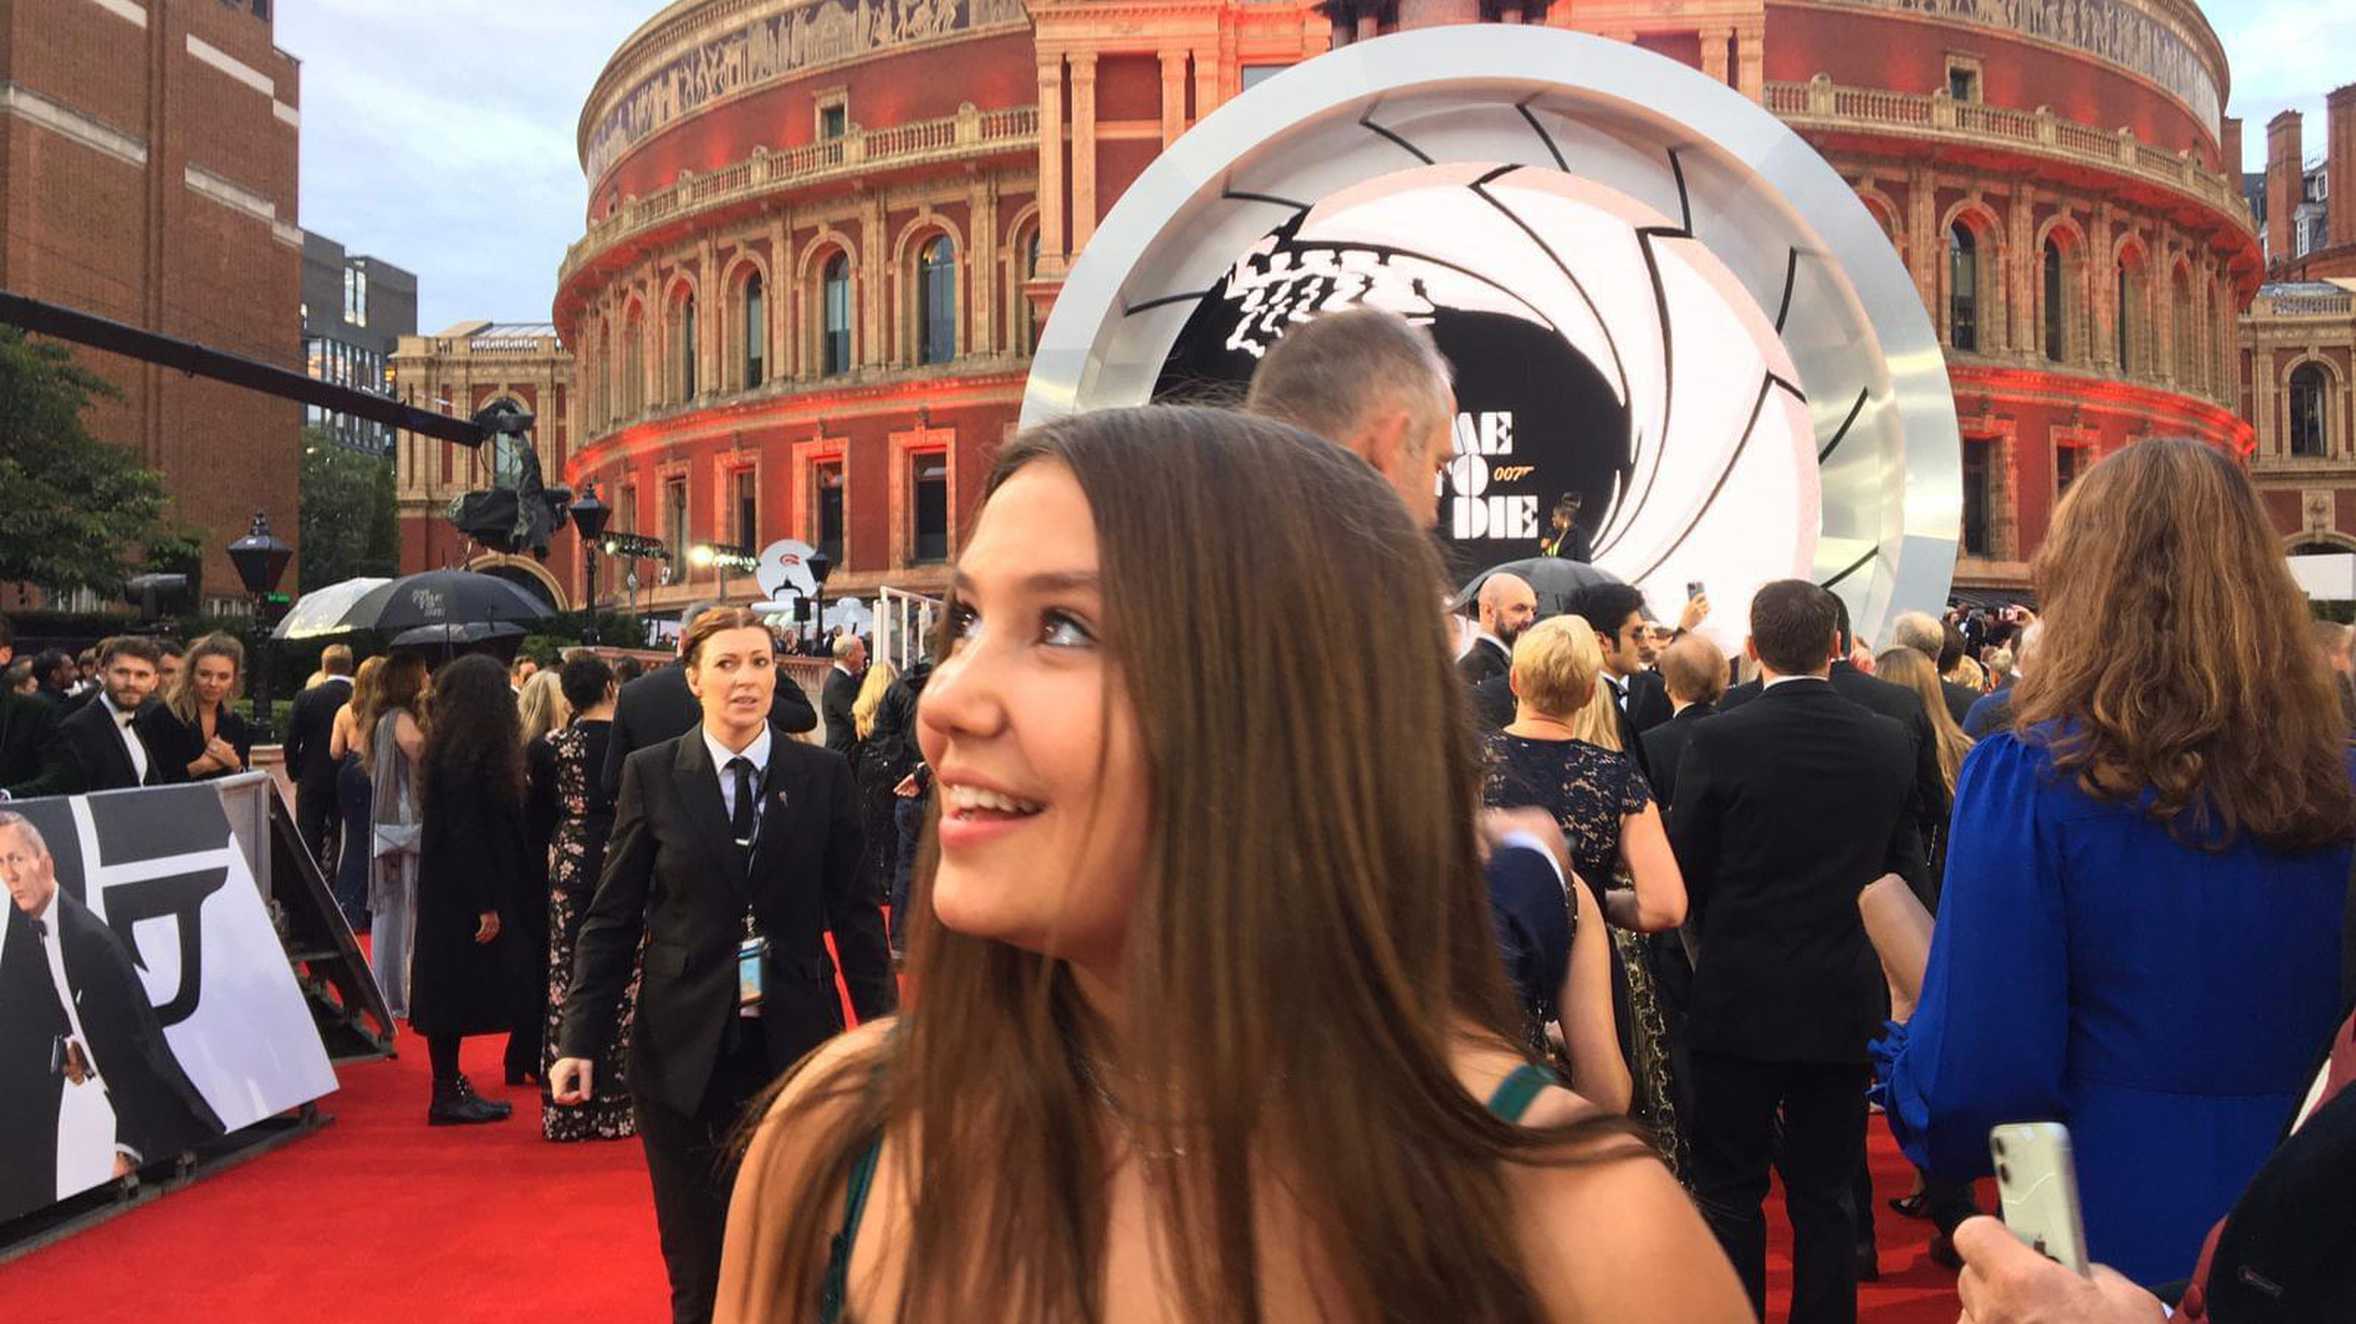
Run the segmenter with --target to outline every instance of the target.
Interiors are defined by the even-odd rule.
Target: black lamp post
[[[266,513],[256,512],[247,535],[231,543],[226,551],[253,602],[256,625],[264,625],[266,597],[275,590],[293,556],[293,548],[271,534]],[[271,726],[270,684],[273,665],[270,630],[264,628],[259,635],[255,688],[255,707],[258,726],[267,734]]]
[[[822,640],[826,638],[823,611],[825,585],[834,567],[830,558],[821,550],[815,550],[805,561],[817,588],[814,611],[813,634],[815,638]]]
[[[569,510],[576,528],[583,557],[588,601],[588,613],[585,633],[589,644],[597,644],[598,622],[597,563],[598,541],[611,514],[611,508],[596,496],[594,481],[585,485],[582,495],[570,505]]]

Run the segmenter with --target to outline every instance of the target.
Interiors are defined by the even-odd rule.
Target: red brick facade
[[[300,233],[296,228],[299,73],[296,60],[274,47],[267,5],[126,0],[52,0],[0,9],[0,287],[299,371]],[[174,518],[196,529],[206,547],[205,596],[240,599],[243,589],[223,550],[261,509],[288,543],[296,541],[300,406],[110,355],[84,352],[83,361],[122,388],[123,399],[98,406],[90,422],[97,436],[130,447],[165,476]]]

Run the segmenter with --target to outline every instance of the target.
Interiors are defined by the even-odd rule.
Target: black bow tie
[[[114,720],[119,729],[127,729],[135,720],[136,712],[128,713],[117,710],[113,712]]]

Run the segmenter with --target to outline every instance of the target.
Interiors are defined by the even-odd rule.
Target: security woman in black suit
[[[740,608],[715,608],[695,617],[683,639],[682,666],[702,709],[702,724],[682,736],[637,750],[627,758],[603,873],[583,924],[549,1086],[558,1103],[577,1103],[591,1093],[593,1062],[610,1035],[642,932],[647,944],[626,1071],[649,1170],[677,1324],[706,1321],[712,1313],[734,1162],[726,1156],[728,1132],[749,1099],[803,1055],[845,1027],[824,934],[833,932],[855,1011],[862,1020],[893,1011],[897,992],[876,897],[855,881],[862,840],[851,772],[840,754],[796,742],[769,720],[776,672],[772,640],[757,616]]]

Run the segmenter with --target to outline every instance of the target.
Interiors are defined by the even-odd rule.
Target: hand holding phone
[[[2028,1246],[2084,1278],[2090,1271],[2070,1137],[2066,1126],[2056,1122],[2002,1124],[1992,1129],[1990,1142],[2005,1225]]]

